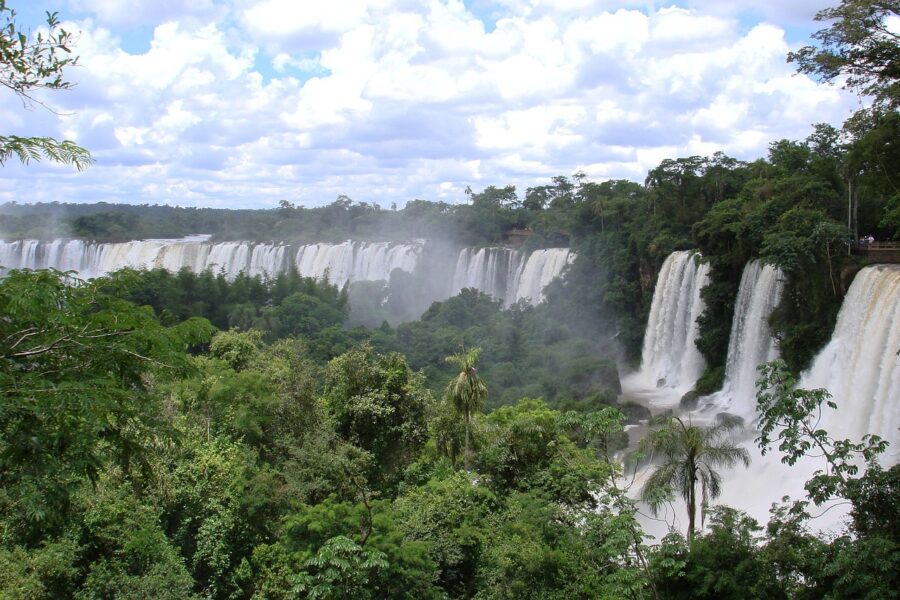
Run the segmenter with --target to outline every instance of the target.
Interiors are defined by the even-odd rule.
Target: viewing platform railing
[[[896,242],[860,242],[854,246],[854,252],[865,256],[873,263],[900,263],[900,243]]]

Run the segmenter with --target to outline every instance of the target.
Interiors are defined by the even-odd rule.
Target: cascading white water
[[[875,434],[890,442],[887,452],[881,457],[885,466],[895,464],[900,458],[900,348],[900,265],[876,265],[864,268],[857,274],[844,299],[831,340],[813,361],[812,366],[801,375],[799,387],[806,389],[826,388],[830,393],[838,409],[823,408],[819,427],[835,438],[860,442],[865,434]],[[745,444],[754,460],[748,472],[741,469],[723,473],[725,484],[721,503],[740,508],[761,522],[765,520],[769,505],[786,494],[797,500],[805,495],[803,485],[816,471],[827,467],[821,456],[809,456],[790,467],[781,463],[777,448],[762,457],[755,445],[749,442]],[[827,513],[812,525],[826,529],[839,528],[847,507],[839,505],[827,512],[820,506],[819,513]]]
[[[756,383],[758,376],[758,365],[778,357],[778,349],[768,324],[768,318],[781,299],[784,277],[779,270],[754,259],[745,265],[736,301],[729,342],[724,383],[722,390],[711,396],[707,405],[719,410],[725,410],[752,420],[755,411]]]
[[[302,246],[297,251],[295,262],[298,272],[303,276],[321,278],[328,276],[329,281],[340,286],[352,281],[389,281],[391,272],[396,268],[410,273],[415,269],[421,248],[421,244],[396,244],[384,242],[370,243],[349,241],[339,244],[320,243]]]
[[[453,277],[450,295],[454,295],[464,288],[475,288],[499,300],[505,300],[508,296],[508,285],[513,282],[518,262],[518,253],[508,248],[482,248],[478,249],[464,248],[459,253]]]
[[[888,452],[894,463],[899,456],[900,426],[900,265],[877,265],[864,268],[856,276],[843,302],[831,340],[814,360],[809,370],[802,375],[800,386],[806,389],[827,388],[832,395],[838,410],[824,412],[823,428],[836,437],[858,441],[866,434],[875,434],[893,443]]]
[[[543,290],[552,280],[561,275],[563,269],[575,256],[566,248],[556,248],[536,250],[527,255],[522,252],[508,248],[493,247],[477,249],[464,248],[459,252],[451,286],[450,295],[454,295],[464,288],[475,288],[507,303],[511,303],[524,299],[535,305],[543,300]]]
[[[197,273],[209,269],[216,273],[223,272],[230,280],[242,272],[251,276],[283,272],[287,267],[291,248],[283,244],[240,242],[207,243],[208,236],[192,236],[176,240],[146,240],[117,243],[94,243],[77,240],[44,242],[30,240],[0,243],[0,266],[6,269],[25,268],[33,269],[48,268],[77,271],[80,276],[87,278],[100,276],[121,268],[163,268],[173,272],[185,267]],[[321,278],[328,272],[332,282],[342,285],[349,281],[387,280],[395,267],[411,273],[416,265],[421,244],[403,244],[346,242],[342,244],[313,244],[297,248],[294,261],[301,275]]]
[[[0,242],[0,267],[7,269],[27,268],[31,269],[50,268],[77,272],[83,278],[97,277],[121,268],[162,268],[175,272],[183,268],[196,272],[211,270],[232,279],[242,272],[251,276],[283,272],[292,263],[302,276],[328,279],[339,287],[354,281],[388,281],[395,268],[408,273],[416,272],[425,241],[405,243],[347,241],[342,243],[321,243],[297,246],[244,242],[207,243],[209,236],[202,235],[175,240],[145,240],[120,243],[96,243],[73,240]],[[544,249],[527,254],[508,248],[464,249],[459,251],[452,280],[441,299],[466,287],[473,287],[509,303],[527,297],[534,305],[541,300],[544,286],[561,274],[563,267],[575,256],[566,249]]]
[[[892,443],[884,457],[884,464],[895,464],[900,458],[900,311],[900,265],[877,265],[864,268],[857,274],[843,302],[831,340],[815,359],[809,370],[802,375],[799,386],[807,389],[827,388],[838,406],[835,411],[824,407],[820,426],[834,437],[858,442],[867,433],[877,434]],[[768,316],[779,300],[783,288],[782,275],[775,269],[752,262],[745,267],[735,311],[723,390],[710,398],[714,406],[749,417],[755,413],[755,383],[758,364],[776,357],[777,352],[767,325]],[[804,484],[816,471],[827,467],[821,457],[805,457],[792,466],[783,464],[777,447],[763,456],[753,440],[755,434],[749,421],[740,445],[748,450],[752,458],[750,469],[739,467],[722,471],[723,492],[717,503],[741,509],[760,522],[768,520],[770,506],[785,496],[800,500],[806,495]],[[840,528],[847,507],[819,507],[820,517],[810,524],[814,527],[835,531]],[[684,530],[685,505],[678,499],[670,516],[676,527]],[[641,521],[646,530],[654,535],[663,535],[667,530],[656,521]],[[651,322],[655,326],[662,307],[653,306]],[[681,418],[706,420],[702,414],[690,413]],[[665,280],[661,273],[654,300]],[[648,323],[647,339],[651,339],[651,323]]]
[[[692,387],[703,371],[705,363],[695,344],[698,332],[697,318],[701,315],[705,307],[700,295],[700,290],[707,285],[709,278],[709,265],[699,262],[699,253],[687,251],[678,251],[669,255],[662,265],[655,288],[643,346],[641,370],[631,378],[629,387],[648,388],[666,387],[685,392]]]
[[[563,270],[574,258],[574,254],[564,248],[550,248],[548,249],[536,250],[529,255],[523,266],[519,269],[515,278],[515,290],[507,288],[507,297],[512,298],[516,301],[527,299],[533,304],[537,304],[543,300],[543,289],[561,274]]]

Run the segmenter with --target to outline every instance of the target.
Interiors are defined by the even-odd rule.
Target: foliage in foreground
[[[22,271],[0,281],[3,303],[3,517],[0,521],[0,594],[5,597],[408,598],[754,598],[886,597],[896,582],[898,469],[870,468],[861,475],[847,472],[836,491],[852,503],[853,524],[846,534],[830,542],[811,534],[803,506],[781,508],[764,529],[732,509],[712,508],[709,528],[687,543],[676,534],[649,549],[636,520],[636,507],[620,486],[622,467],[615,458],[625,416],[615,409],[560,413],[538,399],[525,399],[486,414],[469,412],[471,465],[461,470],[466,421],[451,401],[431,394],[402,356],[361,346],[320,365],[302,340],[287,338],[268,344],[259,332],[225,331],[209,339],[210,327],[202,319],[163,327],[152,311],[125,300],[133,274],[69,286],[63,273]],[[28,443],[9,444],[27,435],[44,443],[41,457],[15,453]],[[783,395],[775,377],[773,399]],[[766,412],[780,420],[777,407]],[[800,436],[819,435],[801,428]]]
[[[79,284],[55,272],[15,272],[0,282],[3,305],[3,518],[0,526],[1,595],[16,597],[434,597],[597,597],[646,588],[646,574],[631,564],[642,540],[631,512],[622,513],[600,498],[615,471],[595,447],[580,447],[569,434],[578,418],[553,411],[540,401],[526,401],[487,416],[471,413],[472,469],[466,472],[455,468],[464,424],[452,406],[434,397],[400,354],[381,354],[366,346],[341,354],[320,368],[301,340],[286,338],[269,345],[258,332],[221,331],[210,340],[211,327],[202,319],[163,327],[152,310],[127,301],[134,273]],[[596,435],[621,432],[621,418],[610,418]],[[42,453],[29,455],[27,439],[40,440]]]

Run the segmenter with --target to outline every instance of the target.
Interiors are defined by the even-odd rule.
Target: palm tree
[[[453,405],[457,413],[463,417],[465,428],[464,462],[466,470],[470,470],[470,432],[472,415],[481,409],[487,397],[488,391],[484,382],[478,377],[477,370],[478,359],[481,352],[481,348],[475,348],[446,357],[446,361],[456,366],[460,372],[448,384],[445,391],[445,400]]]
[[[666,499],[665,490],[676,490],[687,504],[688,516],[688,544],[693,541],[697,503],[697,486],[699,482],[702,499],[701,508],[701,521],[705,516],[705,507],[708,500],[717,498],[721,493],[722,477],[713,469],[720,466],[731,467],[739,463],[749,466],[750,456],[746,449],[736,446],[726,435],[741,424],[735,419],[726,419],[711,427],[702,427],[684,423],[679,417],[672,417],[640,442],[640,451],[663,455],[663,461],[646,481],[641,491],[641,497],[650,507],[655,516]]]

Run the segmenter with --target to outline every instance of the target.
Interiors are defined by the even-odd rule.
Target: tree
[[[880,228],[880,235],[897,236],[898,210],[898,188],[895,178],[898,170],[897,135],[900,100],[900,37],[890,24],[900,16],[900,0],[843,0],[839,6],[820,11],[815,19],[830,22],[830,26],[817,32],[812,36],[818,43],[788,54],[788,61],[797,64],[798,72],[820,77],[829,82],[841,79],[844,87],[861,95],[873,96],[874,101],[871,106],[857,111],[844,125],[844,131],[851,140],[841,169],[847,185],[848,225],[853,232],[853,238]]]
[[[808,390],[796,387],[797,382],[782,359],[760,365],[761,376],[757,383],[757,400],[760,434],[757,441],[764,455],[776,442],[785,464],[794,465],[804,456],[820,456],[824,458],[827,468],[814,474],[805,487],[811,500],[818,505],[836,497],[850,498],[853,494],[852,486],[859,471],[859,463],[864,462],[870,470],[877,465],[877,459],[887,448],[887,442],[876,435],[867,434],[858,444],[846,439],[836,439],[820,426],[823,408],[835,410],[837,406],[826,389]]]
[[[464,463],[467,471],[471,466],[471,427],[472,415],[483,407],[488,394],[487,386],[479,377],[477,371],[478,360],[481,352],[481,348],[474,348],[469,351],[465,351],[446,357],[446,361],[459,369],[458,373],[448,384],[445,391],[445,398],[447,402],[452,403],[458,415],[462,415],[465,425]]]
[[[0,413],[0,504],[23,529],[43,529],[61,525],[73,490],[83,478],[94,481],[107,463],[119,464],[125,472],[147,463],[149,441],[157,435],[159,409],[148,392],[155,376],[185,373],[190,367],[185,350],[189,345],[208,342],[213,328],[203,319],[192,319],[171,327],[162,327],[149,307],[139,307],[123,299],[132,275],[125,273],[84,283],[58,271],[13,271],[0,281]]]
[[[64,79],[63,72],[66,68],[77,64],[78,57],[71,56],[72,33],[62,28],[56,13],[47,13],[46,21],[49,31],[45,34],[40,32],[30,40],[26,34],[19,29],[15,21],[16,12],[7,6],[6,0],[0,0],[0,84],[18,96],[26,106],[42,103],[32,95],[34,91],[43,89],[62,90],[71,88],[72,84]],[[23,137],[14,135],[0,136],[0,166],[14,155],[24,163],[41,160],[43,156],[53,161],[74,166],[81,171],[94,161],[88,151],[69,140],[58,141],[50,137]]]
[[[303,594],[310,599],[355,598],[375,598],[378,592],[372,589],[372,583],[382,577],[389,566],[386,555],[382,552],[362,547],[345,536],[338,536],[328,540],[319,550],[316,555],[303,562],[304,571],[294,577],[292,593],[298,595]]]
[[[249,577],[257,589],[257,598],[303,598],[352,599],[375,598],[427,599],[444,597],[436,587],[436,565],[429,556],[427,542],[405,536],[391,500],[370,500],[365,503],[338,502],[330,498],[315,505],[299,505],[282,519],[281,534],[273,544],[256,546],[252,560],[259,571]]]
[[[235,371],[241,371],[250,366],[259,355],[262,342],[262,333],[256,329],[243,332],[233,329],[228,331],[219,332],[213,337],[210,347],[210,354],[214,357],[223,360]]]
[[[493,492],[485,486],[473,485],[466,473],[454,472],[445,478],[433,477],[424,485],[406,488],[393,504],[397,520],[407,541],[423,541],[427,543],[429,555],[438,567],[438,584],[454,598],[473,597],[477,591],[475,575],[479,567],[482,551],[489,541],[487,537],[487,520],[501,509],[501,504]]]
[[[750,456],[746,449],[738,447],[729,439],[722,439],[740,424],[734,419],[724,419],[712,427],[695,426],[676,417],[671,417],[641,442],[639,450],[643,452],[661,453],[663,460],[643,486],[641,496],[655,514],[663,503],[670,499],[673,486],[686,503],[688,511],[688,543],[693,541],[697,503],[697,486],[699,482],[701,495],[701,522],[704,518],[708,500],[717,498],[721,492],[721,477],[714,467],[721,466],[730,467],[740,463],[749,466]]]
[[[597,495],[611,476],[611,466],[596,459],[592,452],[578,447],[563,433],[561,414],[549,408],[541,399],[522,398],[516,405],[499,407],[484,418],[481,438],[476,461],[481,480],[499,495],[516,491],[538,490],[555,504],[575,510],[592,510],[598,503]]]
[[[896,0],[843,0],[839,6],[817,12],[816,20],[831,22],[830,26],[813,34],[812,38],[819,42],[820,46],[806,46],[797,51],[788,54],[788,62],[797,63],[799,72],[820,77],[829,82],[846,75],[845,87],[862,94],[874,96],[877,104],[886,107],[896,107],[900,96],[900,36],[887,25],[888,18],[900,16],[900,2]]]
[[[370,453],[376,461],[370,480],[389,481],[414,459],[427,438],[426,408],[431,402],[431,394],[424,386],[423,376],[411,370],[403,356],[397,352],[384,355],[375,353],[370,346],[365,345],[332,359],[325,368],[323,397],[327,407],[334,419],[337,433],[345,440]]]
[[[878,462],[889,444],[876,435],[866,434],[859,442],[834,437],[820,425],[825,411],[838,408],[826,389],[809,390],[797,387],[797,382],[782,360],[762,364],[757,396],[760,435],[756,440],[764,454],[776,446],[785,464],[793,465],[802,459],[817,458],[824,462],[824,469],[817,470],[804,485],[808,498],[781,506],[769,526],[801,527],[811,518],[807,509],[810,501],[816,505],[841,499],[851,503],[849,531],[830,542],[827,553],[811,573],[800,573],[820,588],[814,596],[823,597],[822,590],[829,590],[829,597],[857,597],[880,598],[894,597],[899,584],[900,558],[897,533],[900,527],[900,468],[895,466],[886,472]]]

